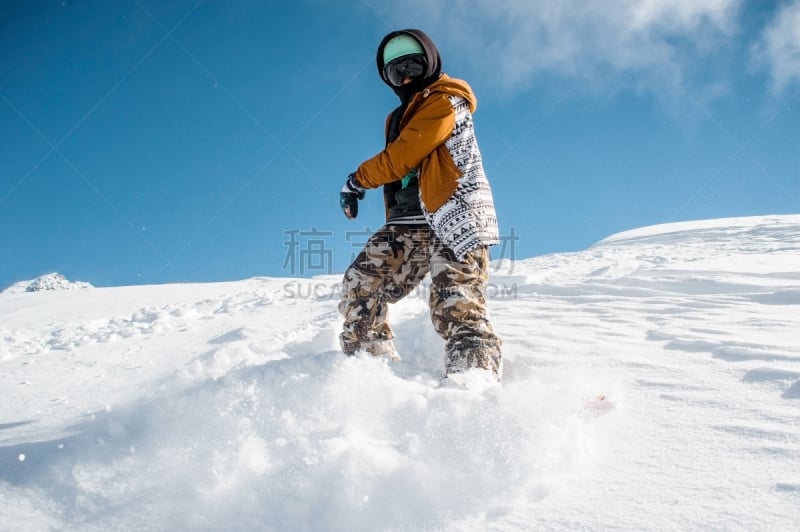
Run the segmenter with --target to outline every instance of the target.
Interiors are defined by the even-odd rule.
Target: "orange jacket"
[[[442,74],[439,79],[411,99],[401,119],[399,136],[382,151],[361,164],[355,174],[357,182],[365,188],[373,188],[402,179],[413,169],[419,167],[419,182],[422,205],[426,212],[433,213],[443,206],[456,190],[461,172],[457,167],[444,143],[453,133],[455,121],[455,112],[448,96],[460,96],[469,103],[470,112],[475,112],[476,98],[470,86],[464,81]]]

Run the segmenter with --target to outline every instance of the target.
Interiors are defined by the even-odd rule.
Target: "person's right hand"
[[[353,173],[351,172],[340,193],[340,205],[346,217],[350,219],[356,219],[358,212],[358,201],[364,198],[365,194],[365,189],[359,185]]]

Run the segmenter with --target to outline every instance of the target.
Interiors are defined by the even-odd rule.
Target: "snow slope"
[[[230,283],[108,288],[0,295],[0,527],[4,530],[335,530],[706,529],[795,530],[800,519],[800,216],[772,216],[664,225],[614,235],[584,252],[546,256],[498,266],[492,277],[490,309],[505,343],[505,378],[503,386],[480,392],[439,387],[443,345],[428,322],[424,288],[391,309],[402,363],[343,357],[336,348],[338,277],[303,279],[254,279]],[[594,408],[599,393],[614,401],[612,409]]]

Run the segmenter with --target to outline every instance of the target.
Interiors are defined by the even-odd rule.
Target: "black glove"
[[[365,189],[359,185],[353,173],[351,172],[340,193],[340,205],[346,217],[350,219],[354,219],[357,217],[358,209],[358,200],[363,199],[365,195]]]

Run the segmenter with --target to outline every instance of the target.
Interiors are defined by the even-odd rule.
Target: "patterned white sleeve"
[[[456,190],[446,203],[434,213],[425,212],[429,223],[438,237],[454,252],[457,258],[462,259],[466,253],[479,246],[497,244],[499,240],[498,226],[491,188],[484,171],[480,152],[474,130],[474,125],[468,102],[461,97],[451,96],[450,100],[456,114],[453,132],[445,144],[454,162],[462,175]]]

